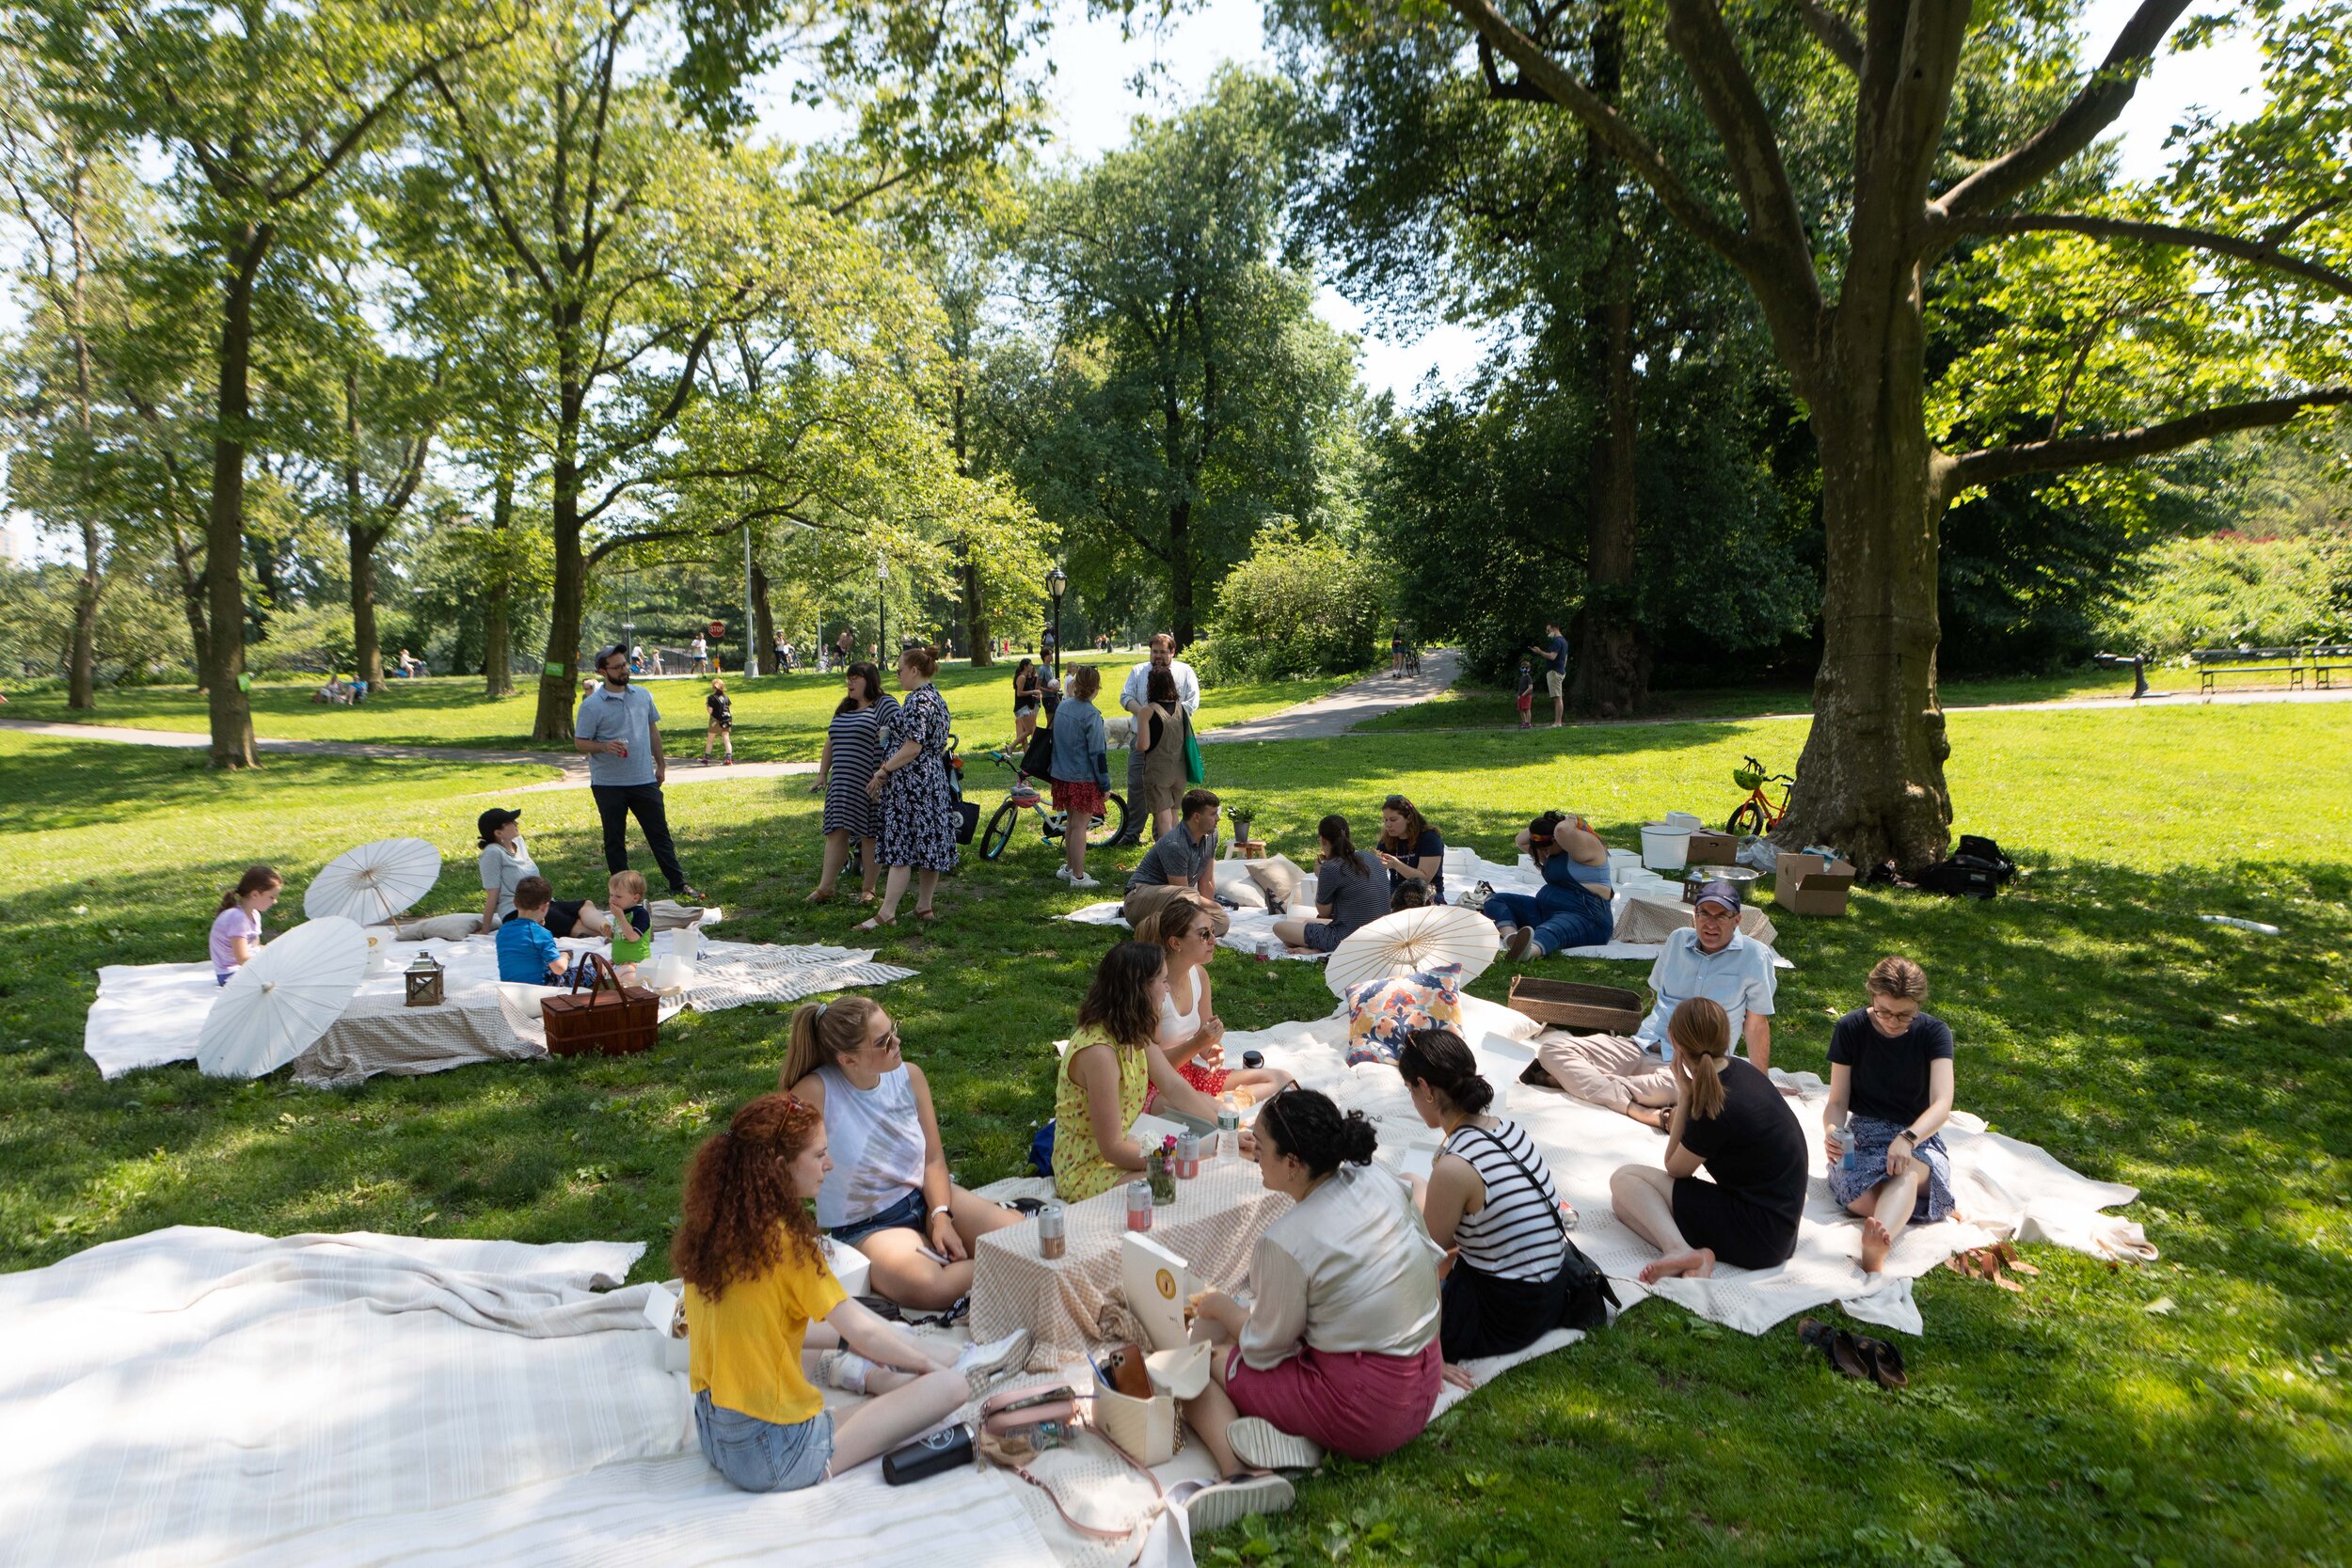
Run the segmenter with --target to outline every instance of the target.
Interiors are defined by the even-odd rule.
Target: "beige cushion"
[[[401,923],[397,928],[400,941],[414,942],[430,940],[461,941],[476,933],[480,924],[479,913],[439,915]]]
[[[1677,892],[1663,898],[1638,896],[1629,898],[1616,925],[1613,940],[1631,944],[1661,943],[1672,931],[1692,926],[1692,908],[1680,902]],[[1740,911],[1740,927],[1742,934],[1768,946],[1776,948],[1777,930],[1760,907],[1747,904]]]
[[[1215,862],[1215,884],[1218,897],[1241,909],[1262,911],[1268,908],[1267,896],[1246,863],[1238,861]]]
[[[1299,881],[1307,873],[1285,856],[1279,854],[1263,858],[1244,861],[1237,863],[1248,868],[1249,875],[1265,893],[1272,905],[1283,905],[1289,901]]]

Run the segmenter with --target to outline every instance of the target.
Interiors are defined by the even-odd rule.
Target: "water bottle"
[[[1855,1167],[1855,1141],[1850,1125],[1835,1130],[1839,1148],[1839,1164],[1841,1170],[1850,1172]]]

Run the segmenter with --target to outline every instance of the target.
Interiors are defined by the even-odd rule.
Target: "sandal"
[[[915,909],[913,912],[917,919],[926,922],[935,921],[937,917],[937,912],[935,909],[929,908]]]
[[[1865,1381],[1873,1381],[1873,1375],[1860,1350],[1856,1336],[1810,1317],[1800,1320],[1797,1332],[1803,1341],[1820,1350],[1833,1370],[1846,1376]]]
[[[1853,1342],[1873,1381],[1883,1387],[1893,1390],[1908,1387],[1908,1379],[1901,1352],[1896,1345],[1874,1338],[1852,1336]]]
[[[828,904],[835,901],[838,894],[829,891],[818,890],[808,895],[804,901],[814,904]]]
[[[857,924],[850,928],[854,931],[872,931],[890,927],[894,927],[897,923],[896,919],[883,920],[878,917],[871,917],[865,921]]]

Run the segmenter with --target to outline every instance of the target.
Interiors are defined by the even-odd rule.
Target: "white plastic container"
[[[1696,831],[1703,826],[1702,819],[1695,815],[1685,812],[1669,812],[1662,820],[1668,825],[1682,828],[1688,831]]]
[[[1691,826],[1671,823],[1645,823],[1641,829],[1643,865],[1656,871],[1680,870],[1686,865]]]
[[[1628,876],[1641,867],[1641,854],[1638,850],[1612,848],[1607,851],[1607,863],[1612,881],[1620,885],[1624,883]]]

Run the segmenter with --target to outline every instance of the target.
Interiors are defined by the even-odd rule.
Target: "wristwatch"
[[[1922,1141],[1919,1134],[1914,1129],[1906,1128],[1896,1136],[1902,1138],[1907,1138],[1915,1146]]]

